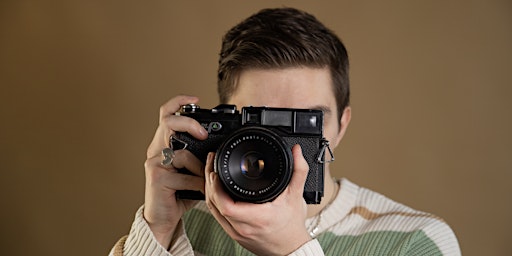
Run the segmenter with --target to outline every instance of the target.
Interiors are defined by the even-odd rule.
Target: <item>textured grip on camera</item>
[[[191,152],[204,164],[206,163],[206,159],[209,152],[214,152],[225,136],[217,135],[213,134],[209,134],[208,139],[204,141],[200,141],[194,138],[188,133],[176,133],[175,137],[187,145],[187,150]],[[200,191],[186,190],[178,190],[175,195],[177,199],[200,200],[204,200],[205,196]],[[193,175],[195,174],[184,168],[177,171],[184,174]],[[175,148],[176,151],[181,148]],[[180,147],[177,143],[176,147]]]

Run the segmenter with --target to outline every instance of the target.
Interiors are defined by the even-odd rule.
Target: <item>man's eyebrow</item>
[[[322,105],[318,105],[310,107],[310,109],[319,110],[323,111],[324,113],[324,115],[329,115],[332,111],[328,106]]]

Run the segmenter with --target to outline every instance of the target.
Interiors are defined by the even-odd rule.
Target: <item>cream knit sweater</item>
[[[417,211],[389,199],[375,192],[358,186],[343,178],[340,182],[340,190],[334,201],[317,216],[306,220],[305,227],[315,228],[316,232],[312,240],[301,247],[290,255],[461,255],[457,240],[452,230],[443,220],[431,214]],[[200,202],[196,207],[188,211],[184,217],[169,251],[158,244],[142,216],[143,206],[137,211],[134,223],[128,236],[119,240],[109,255],[247,255],[253,255],[230,238],[222,229],[209,212],[204,202]]]

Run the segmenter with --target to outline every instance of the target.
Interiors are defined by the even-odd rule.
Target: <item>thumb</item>
[[[301,196],[303,192],[309,169],[308,163],[303,156],[301,147],[298,144],[293,146],[292,150],[293,160],[294,160],[293,173],[289,186],[293,191],[299,191]]]

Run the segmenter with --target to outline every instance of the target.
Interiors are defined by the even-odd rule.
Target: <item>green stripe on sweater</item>
[[[347,235],[338,236],[330,232],[326,232],[322,234],[317,238],[323,249],[326,255],[433,255],[442,255],[435,243],[421,230],[411,232],[379,231],[365,233],[357,236]],[[187,234],[195,251],[207,255],[254,255],[242,247],[227,235],[211,214],[196,209],[192,209],[184,215],[184,221]]]

